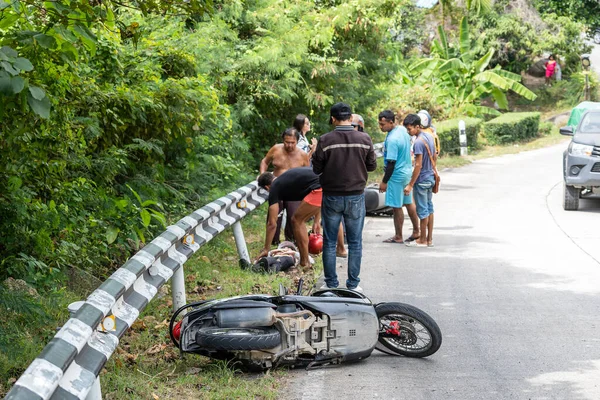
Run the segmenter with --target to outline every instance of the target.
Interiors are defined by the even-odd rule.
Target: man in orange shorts
[[[269,195],[268,201],[269,205],[264,246],[257,258],[268,255],[276,227],[277,216],[279,212],[278,201],[298,201],[302,200],[300,205],[295,212],[292,218],[294,237],[300,253],[300,266],[306,267],[310,265],[308,254],[308,234],[305,223],[312,217],[316,217],[312,228],[315,233],[320,233],[320,215],[322,192],[318,175],[314,174],[311,167],[291,168],[275,179],[272,173],[266,172],[260,175],[258,179],[259,186],[268,191]],[[343,241],[343,231],[340,226],[337,244],[337,255],[343,257],[346,253]]]

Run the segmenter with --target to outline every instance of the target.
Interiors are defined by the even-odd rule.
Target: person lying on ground
[[[292,219],[292,225],[300,255],[300,266],[305,267],[309,266],[308,247],[308,235],[306,223],[311,217],[315,217],[313,232],[320,233],[319,225],[322,194],[319,176],[315,174],[310,167],[292,168],[275,179],[272,173],[267,172],[260,175],[258,181],[259,186],[270,192],[268,200],[269,205],[264,246],[256,259],[268,254],[276,228],[276,220],[279,210],[277,205],[279,201],[284,200],[294,201],[302,200]],[[341,228],[338,232],[337,255],[344,256],[346,252],[344,245],[343,232]]]

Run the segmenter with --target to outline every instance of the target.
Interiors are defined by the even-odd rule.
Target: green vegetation
[[[460,119],[454,119],[448,120],[435,124],[436,131],[440,141],[442,156],[451,155],[456,155],[460,154],[459,132],[458,126]],[[477,149],[479,145],[479,141],[478,139],[484,120],[476,118],[463,118],[466,128],[467,142],[469,150]]]
[[[526,113],[507,113],[492,120],[487,122],[483,126],[483,132],[488,143],[492,144],[499,143],[503,144],[531,139],[537,136],[540,122],[540,113],[536,112],[528,112]]]
[[[443,121],[448,118],[466,119],[469,143],[478,154],[489,154],[477,134],[482,119],[506,110],[543,111],[575,105],[584,95],[578,56],[586,47],[579,38],[584,26],[570,17],[584,13],[572,1],[569,9],[558,7],[558,2],[533,2],[543,14],[529,18],[505,0],[444,1],[431,12],[416,8],[412,0],[289,0],[204,0],[176,1],[0,0],[0,275],[0,283],[10,278],[25,280],[25,291],[13,289],[11,281],[0,285],[0,395],[20,375],[66,317],[66,304],[84,297],[136,251],[169,225],[198,207],[255,178],[258,161],[299,112],[311,117],[315,136],[328,131],[328,107],[336,101],[345,101],[366,118],[366,129],[377,143],[383,138],[376,125],[376,114],[387,107],[404,114],[427,108],[440,135],[443,153],[454,154],[458,147],[457,120]],[[156,395],[179,397],[169,386],[176,379],[183,388],[204,388],[206,397],[222,398],[237,397],[239,392],[228,392],[235,384],[249,396],[256,394],[234,372],[218,382],[222,366],[201,361],[202,374],[185,374],[192,361],[157,360],[143,350],[165,340],[163,328],[132,332],[104,372],[107,398],[152,398],[146,387],[160,383]],[[219,238],[191,262],[187,275],[201,291],[190,298],[273,290],[281,280],[291,285],[290,277],[254,277],[238,270],[230,238]],[[519,74],[545,53],[559,52],[566,80],[548,88],[524,87]],[[170,313],[167,299],[153,301],[142,318],[152,316],[161,321]],[[264,217],[259,213],[246,235],[252,244],[262,232]],[[267,397],[274,397],[278,384],[269,376],[260,379]],[[469,162],[448,156],[439,163]],[[552,130],[544,124],[540,132]],[[592,79],[593,97],[597,82]]]

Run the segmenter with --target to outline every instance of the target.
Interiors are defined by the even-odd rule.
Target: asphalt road
[[[435,197],[434,248],[408,248],[402,245],[381,243],[394,232],[389,218],[369,218],[364,229],[364,253],[361,285],[373,301],[399,301],[414,305],[426,311],[438,322],[443,334],[442,348],[427,360],[389,356],[375,351],[371,357],[358,363],[311,371],[291,371],[286,395],[288,399],[554,399],[600,399],[600,200],[582,200],[579,212],[562,211],[561,154],[567,143],[550,148],[478,161],[466,167],[442,172],[442,190]]]
[[[589,41],[588,43],[591,47],[592,45],[592,50],[590,54],[590,58],[592,69],[595,70],[598,75],[599,79],[600,77],[600,45],[596,44],[592,41]]]

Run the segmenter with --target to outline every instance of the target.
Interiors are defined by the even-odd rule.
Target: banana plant
[[[492,69],[487,69],[494,53],[494,49],[489,49],[482,57],[477,56],[481,53],[481,49],[474,47],[470,39],[467,18],[463,17],[460,27],[458,46],[450,45],[443,27],[438,27],[439,39],[434,40],[432,47],[432,57],[423,59],[412,65],[409,72],[416,80],[418,84],[432,83],[438,90],[438,98],[445,98],[447,103],[457,112],[463,112],[473,116],[485,114],[498,115],[498,111],[492,108],[478,105],[480,98],[492,96],[500,109],[508,109],[508,104],[506,92],[510,90],[529,100],[534,100],[536,95],[520,83],[520,75],[505,71],[499,65]]]
[[[481,14],[483,12],[487,12],[491,10],[492,8],[492,0],[467,0],[466,3],[466,8],[468,12],[472,9],[474,9],[475,10],[477,14]]]

